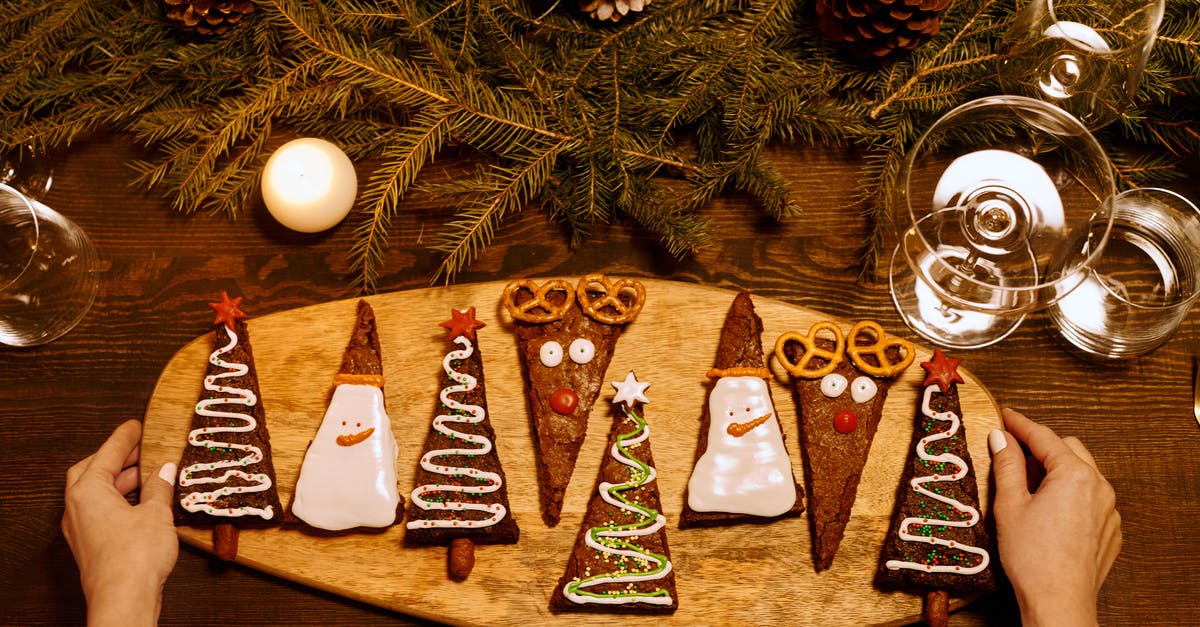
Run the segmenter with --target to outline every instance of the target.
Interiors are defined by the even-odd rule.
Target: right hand
[[[1002,413],[1007,432],[997,431],[988,438],[992,451],[996,490],[994,510],[1000,559],[1016,593],[1025,627],[1040,625],[1097,625],[1096,605],[1099,591],[1121,547],[1120,514],[1115,510],[1115,491],[1097,469],[1094,459],[1078,439],[1072,437],[1060,438],[1049,428],[1038,424],[1016,411],[1004,409]],[[1027,446],[1044,475],[1039,485],[1031,487],[1026,458],[1019,444]]]

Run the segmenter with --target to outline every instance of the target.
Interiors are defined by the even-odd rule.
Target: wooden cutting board
[[[447,579],[445,548],[403,548],[401,524],[381,533],[318,537],[293,528],[242,531],[238,561],[254,568],[336,594],[421,617],[458,624],[517,625],[552,623],[607,626],[615,617],[601,614],[552,615],[547,609],[551,591],[562,574],[596,476],[610,423],[611,387],[606,387],[595,407],[559,525],[551,529],[543,523],[538,504],[533,447],[510,316],[498,303],[505,281],[404,291],[367,297],[376,312],[384,355],[386,401],[399,447],[399,490],[407,498],[441,384],[445,331],[438,323],[449,318],[451,308],[477,307],[477,317],[488,325],[478,332],[498,450],[508,477],[511,509],[522,531],[519,544],[477,547],[475,570],[464,583]],[[843,543],[831,569],[819,574],[812,568],[808,516],[766,524],[680,531],[676,525],[691,471],[705,396],[705,372],[711,367],[719,332],[735,292],[705,286],[646,279],[647,305],[619,341],[606,378],[619,381],[632,369],[641,381],[649,381],[647,414],[678,586],[679,610],[671,617],[622,617],[621,622],[637,625],[678,624],[760,625],[795,622],[799,611],[810,624],[906,623],[916,618],[922,607],[918,595],[878,592],[871,584],[908,448],[923,370],[916,365],[932,352],[919,346],[917,360],[891,389]],[[280,498],[288,504],[306,448],[320,422],[353,320],[356,300],[350,299],[256,317],[252,300],[245,303],[271,439]],[[167,365],[147,406],[142,447],[143,474],[180,458],[202,381],[212,336],[206,334],[183,347]],[[966,382],[959,387],[971,452],[979,478],[990,477],[986,434],[1001,423],[997,403],[974,376],[960,368]],[[806,332],[812,323],[831,317],[769,298],[754,297],[768,355],[777,336],[791,330]],[[803,478],[795,405],[784,377],[770,382],[797,478]],[[186,543],[211,551],[210,530],[184,527],[178,533]],[[211,315],[203,303],[198,303],[197,317]],[[978,486],[986,503],[987,481]],[[838,320],[846,331],[854,322]]]

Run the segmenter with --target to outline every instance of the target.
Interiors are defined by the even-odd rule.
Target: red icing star
[[[962,376],[956,371],[961,359],[947,358],[939,348],[935,348],[932,360],[919,365],[928,372],[923,385],[928,386],[934,383],[938,384],[943,393],[947,393],[951,384],[964,382]]]
[[[221,296],[222,301],[218,303],[209,303],[210,308],[217,312],[213,324],[217,324],[224,323],[228,328],[233,329],[237,319],[248,317],[238,307],[244,298],[240,296],[234,299],[230,299],[225,291],[222,291]]]
[[[475,319],[475,307],[471,307],[464,311],[459,311],[452,308],[452,319],[439,323],[439,325],[450,330],[449,337],[451,340],[460,336],[465,336],[472,341],[476,340],[475,330],[486,326],[486,324]]]

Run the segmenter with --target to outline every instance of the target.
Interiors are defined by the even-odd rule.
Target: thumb
[[[995,478],[996,495],[994,500],[998,509],[1010,504],[1018,503],[1030,497],[1027,481],[1025,456],[1020,447],[1008,433],[1000,429],[993,429],[988,435],[988,443],[992,458],[992,471]]]
[[[150,477],[142,487],[140,500],[140,504],[165,507],[169,511],[175,483],[177,468],[176,464],[168,462],[162,466],[156,476]]]

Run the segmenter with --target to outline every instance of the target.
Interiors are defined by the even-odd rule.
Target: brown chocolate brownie
[[[581,611],[615,613],[670,614],[678,608],[674,571],[670,564],[670,553],[657,483],[650,473],[656,468],[645,421],[644,407],[639,403],[632,403],[632,412],[623,404],[617,406],[597,481],[566,569],[551,597],[550,609],[554,611]],[[605,581],[625,573],[656,572],[660,575],[643,581],[622,580],[610,582]],[[602,535],[618,526],[648,530],[641,535],[612,537]],[[621,543],[613,551],[628,551],[638,555],[622,555],[588,546],[589,534],[594,543]],[[612,452],[620,440],[625,454],[634,465],[622,463]],[[613,505],[602,497],[605,490],[614,498],[633,504],[624,508]]]

